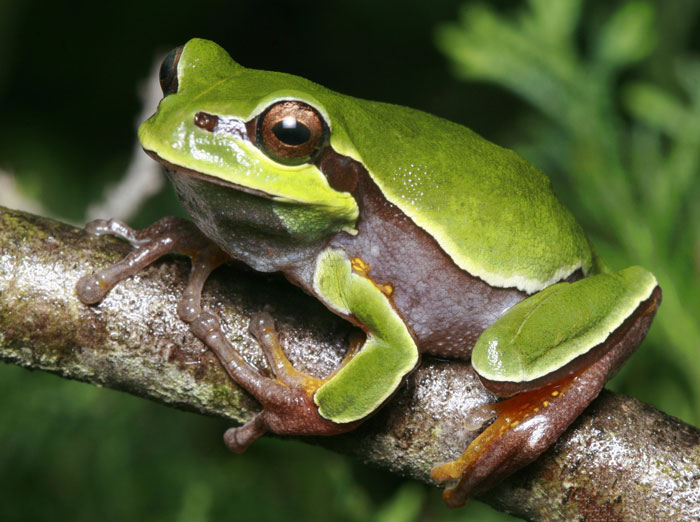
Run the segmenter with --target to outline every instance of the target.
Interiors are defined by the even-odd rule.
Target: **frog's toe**
[[[81,277],[76,285],[76,293],[79,299],[85,304],[95,304],[103,300],[113,285],[106,281],[100,272],[96,274],[88,274]]]
[[[205,267],[210,271],[199,269],[193,271],[198,278],[191,277],[188,288],[201,289],[202,283],[198,288],[202,274],[208,275],[213,269],[228,258],[204,236],[199,232],[193,224],[185,220],[171,216],[163,218],[143,230],[135,230],[118,220],[96,220],[86,224],[85,231],[95,235],[113,235],[129,241],[135,248],[124,258],[94,274],[86,275],[79,280],[76,286],[76,293],[80,300],[86,304],[94,304],[102,300],[117,283],[134,275],[153,263],[162,256],[175,252],[183,253],[194,258],[194,264],[202,264],[200,257],[210,264]]]
[[[253,442],[266,433],[268,429],[263,420],[262,414],[258,413],[247,423],[240,427],[230,428],[224,433],[224,441],[227,447],[232,451],[239,454],[243,453]]]
[[[308,375],[295,369],[284,353],[272,316],[266,312],[261,312],[254,315],[249,324],[249,331],[259,343],[273,372],[276,379],[291,388],[298,388],[304,390],[310,397],[324,384],[325,380]]]
[[[112,235],[126,240],[133,244],[137,242],[138,231],[130,227],[120,220],[112,218],[108,220],[100,219],[96,219],[86,224],[84,230],[88,233],[94,235]]]
[[[252,317],[249,324],[248,329],[251,334],[263,345],[268,345],[276,342],[276,334],[273,317],[269,313],[265,312],[259,312]],[[275,336],[275,340],[266,340],[273,335]]]
[[[256,414],[254,418],[242,426],[228,429],[224,434],[224,442],[230,450],[236,453],[242,453],[256,440],[267,432],[271,432],[281,435],[304,436],[324,436],[340,434],[355,428],[360,423],[338,424],[321,417],[312,399],[304,390],[286,387],[273,386],[262,390],[258,390],[253,394],[263,405],[263,410]]]

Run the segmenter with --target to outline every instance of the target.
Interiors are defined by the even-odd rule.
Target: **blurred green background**
[[[395,0],[346,2],[163,1],[123,0],[117,4],[80,1],[69,4],[36,0],[0,0],[0,201],[29,207],[74,223],[84,222],[88,205],[103,198],[106,187],[121,180],[131,160],[140,105],[139,90],[157,58],[194,35],[218,41],[243,65],[298,74],[350,95],[413,106],[467,125],[493,141],[517,150],[551,175],[556,191],[582,223],[613,269],[639,263],[653,270],[664,289],[664,302],[648,338],[610,386],[697,426],[700,406],[700,2],[695,0],[609,2],[562,0],[408,2]],[[361,465],[321,449],[292,442],[258,440],[243,457],[227,453],[221,441],[224,422],[180,412],[126,395],[0,364],[0,519],[7,520],[258,520],[346,520],[350,521],[497,520],[506,517],[475,501],[463,510],[449,511],[441,505],[438,491]],[[128,221],[140,227],[161,216],[181,212],[168,186],[147,200]]]

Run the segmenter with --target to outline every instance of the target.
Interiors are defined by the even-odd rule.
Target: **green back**
[[[463,126],[408,108],[360,100],[343,98],[343,104],[353,104],[352,118],[343,117],[342,124],[370,174],[389,200],[400,208],[419,226],[429,232],[459,266],[494,286],[515,287],[530,292],[539,290],[581,268],[587,273],[591,267],[590,247],[581,228],[552,192],[549,179],[540,171],[513,152],[494,145]],[[335,102],[331,101],[331,114],[335,112]]]
[[[196,39],[187,43],[179,64],[182,95],[168,97],[162,101],[177,120],[191,121],[191,117],[178,114],[201,110],[247,120],[264,110],[272,101],[287,98],[301,99],[316,107],[327,119],[331,128],[331,143],[336,151],[362,162],[386,197],[433,237],[458,266],[494,286],[515,287],[528,292],[535,292],[581,268],[587,273],[591,267],[591,251],[580,227],[551,191],[549,179],[540,171],[513,152],[494,145],[465,127],[417,110],[340,95],[308,80],[287,74],[247,69],[234,62],[222,48],[212,42]],[[192,140],[179,137],[165,139],[160,132],[148,132],[158,124],[149,120],[141,129],[142,142],[165,141],[148,146],[172,157],[170,161],[306,204],[319,204],[343,197],[317,178],[313,166],[291,169],[274,164],[260,152],[246,150],[244,154],[258,162],[255,169],[240,169],[240,175],[226,165],[198,164],[194,154],[187,148]],[[225,140],[209,153],[213,156],[235,159],[239,154],[226,153],[230,142]],[[351,203],[341,199],[332,204],[346,217],[356,215]],[[182,133],[182,127],[166,123],[162,126]],[[182,144],[178,150],[170,142]]]

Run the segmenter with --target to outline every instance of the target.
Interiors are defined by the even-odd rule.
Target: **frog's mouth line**
[[[165,160],[155,152],[150,150],[144,149],[147,154],[163,166],[168,172],[187,176],[209,183],[221,186],[230,190],[234,190],[250,194],[256,196],[268,199],[277,199],[273,195],[259,190],[246,187],[188,168],[177,165]]]

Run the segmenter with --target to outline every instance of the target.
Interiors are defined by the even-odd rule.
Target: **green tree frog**
[[[265,432],[300,435],[330,435],[351,431],[386,402],[424,354],[469,360],[486,388],[503,399],[494,406],[496,419],[477,437],[458,460],[434,467],[433,478],[449,485],[443,496],[450,505],[462,505],[470,494],[483,490],[542,454],[597,395],[600,389],[643,339],[662,297],[654,275],[639,266],[611,272],[599,258],[577,222],[552,192],[548,177],[515,153],[492,144],[463,126],[413,109],[341,95],[297,76],[244,68],[213,42],[194,38],[164,59],[159,76],[164,94],[156,113],[139,127],[139,137],[144,150],[163,165],[193,223],[168,217],[140,232],[114,220],[92,222],[89,231],[123,236],[136,247],[122,262],[78,281],[78,296],[86,303],[98,303],[113,285],[169,252],[191,255],[194,269],[179,306],[179,314],[218,357],[230,376],[262,403],[263,410],[245,426],[229,429],[223,438],[230,448],[239,453]],[[269,314],[256,315],[250,326],[274,373],[269,377],[245,361],[225,338],[216,316],[200,309],[200,293],[211,270],[232,258],[262,272],[277,271],[367,334],[363,342],[353,344],[334,372],[324,379],[299,372],[287,360]]]

